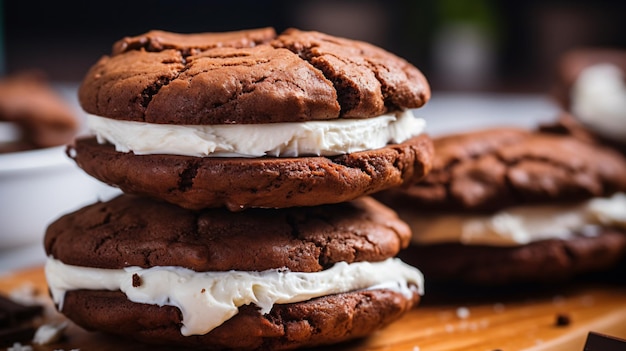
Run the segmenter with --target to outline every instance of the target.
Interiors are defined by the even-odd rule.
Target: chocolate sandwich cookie
[[[423,180],[405,189],[388,190],[375,195],[378,199],[398,211],[399,216],[410,225],[413,232],[412,245],[398,256],[422,269],[428,281],[452,281],[491,285],[545,281],[561,281],[579,274],[607,269],[626,256],[626,160],[614,150],[567,135],[560,135],[513,128],[495,128],[444,136],[434,139],[436,155],[432,172]]]
[[[71,106],[53,87],[42,72],[36,71],[25,71],[1,78],[0,81],[0,153],[19,151],[63,145],[70,142],[79,130],[80,122],[76,113]]]
[[[397,319],[418,303],[423,285],[421,272],[394,257],[410,241],[410,230],[391,209],[368,197],[338,204],[282,209],[251,209],[241,212],[231,212],[225,209],[188,210],[165,202],[125,194],[106,202],[95,203],[60,218],[50,225],[45,236],[45,248],[49,257],[46,267],[46,275],[52,296],[60,311],[83,328],[128,336],[145,342],[212,349],[289,349],[334,343],[365,336]]]
[[[126,192],[160,198],[188,209],[198,209],[225,206],[234,212],[250,207],[277,208],[337,203],[423,178],[431,166],[432,142],[424,133],[424,121],[413,116],[411,110],[422,106],[430,99],[430,88],[423,74],[407,61],[371,44],[324,34],[290,29],[277,36],[271,27],[237,32],[184,34],[155,31],[117,41],[110,56],[104,56],[89,70],[79,89],[79,100],[88,117],[89,125],[96,137],[79,140],[68,149],[69,154],[87,173]]]

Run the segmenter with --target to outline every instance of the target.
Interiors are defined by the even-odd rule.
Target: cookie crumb
[[[469,317],[470,313],[469,309],[465,307],[459,307],[458,309],[457,307],[456,313],[457,317],[461,319],[466,319]]]
[[[558,326],[568,326],[571,322],[570,316],[566,314],[562,313],[558,314],[557,314],[555,323],[557,327]]]
[[[17,342],[15,342],[12,346],[7,348],[7,351],[33,351],[33,349],[31,346],[27,345],[22,345],[21,343]]]
[[[30,283],[28,283],[20,286],[21,287],[16,288],[9,292],[8,298],[15,302],[20,304],[29,306],[31,305],[35,305],[40,303],[38,296],[40,295],[40,291]]]
[[[140,276],[136,273],[132,275],[132,286],[136,288],[142,285],[142,281]]]
[[[564,297],[559,295],[555,295],[552,300],[553,304],[556,305],[561,305],[565,303],[565,301]]]
[[[202,287],[201,292],[203,295],[206,291],[206,289],[204,288],[203,289]]]
[[[497,303],[493,305],[493,308],[494,312],[499,313],[503,312],[505,309],[505,305],[501,303]]]
[[[582,297],[581,296],[580,301],[582,306],[586,307],[590,307],[594,305],[595,304],[594,297],[589,295],[586,295]]]
[[[61,322],[63,323],[51,324],[46,324],[42,325],[37,329],[33,338],[33,343],[40,345],[46,345],[54,343],[60,341],[63,335],[63,332],[67,326],[67,322]]]

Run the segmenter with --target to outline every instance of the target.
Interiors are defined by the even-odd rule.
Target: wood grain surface
[[[594,331],[626,339],[626,285],[595,280],[550,286],[518,288],[505,290],[489,289],[482,291],[467,288],[429,289],[420,305],[402,318],[368,338],[321,349],[328,350],[442,351],[463,350],[467,351],[558,350],[583,350],[588,333]],[[83,351],[116,350],[167,350],[95,332],[88,332],[70,322],[62,341],[53,345],[35,346],[33,350],[66,350],[79,349]],[[41,266],[0,277],[0,292],[7,294],[11,293],[34,291],[39,299],[47,304],[46,321],[64,320],[63,316],[55,312],[47,294],[47,287]],[[557,320],[560,316],[565,325],[558,325]]]

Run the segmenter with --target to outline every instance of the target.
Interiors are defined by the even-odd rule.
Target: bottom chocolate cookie
[[[203,335],[183,336],[180,332],[182,316],[176,307],[132,303],[121,292],[80,290],[67,293],[63,313],[78,324],[89,330],[98,330],[131,337],[144,342],[216,350],[228,349],[251,350],[282,350],[336,343],[366,336],[397,319],[419,302],[419,296],[416,292],[411,298],[390,290],[378,289],[326,296],[299,303],[275,305],[268,314],[261,314],[258,308],[252,305],[241,306],[238,314],[207,334]]]
[[[608,270],[617,265],[620,260],[626,257],[626,232],[615,229],[605,229],[601,234],[591,237],[581,236],[565,240],[555,239],[538,241],[523,245],[507,247],[480,245],[464,245],[456,243],[448,243],[431,245],[411,246],[397,255],[406,262],[419,266],[428,282],[451,282],[481,285],[497,285],[538,282],[544,283],[561,282],[586,273]]]
[[[112,145],[98,143],[94,137],[77,140],[76,145],[69,147],[68,152],[81,168],[97,179],[120,188],[125,193],[159,198],[182,207],[192,209],[226,207],[233,211],[240,211],[249,208],[281,208],[297,206],[313,206],[347,201],[385,189],[402,185],[421,178],[429,171],[433,152],[431,139],[426,135],[420,135],[401,144],[391,144],[379,149],[329,157],[320,156],[280,158],[263,157],[259,158],[196,157],[172,155],[139,155],[117,152]]]

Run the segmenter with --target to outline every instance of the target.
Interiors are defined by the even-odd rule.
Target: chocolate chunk
[[[141,286],[142,282],[142,281],[141,277],[137,274],[133,274],[132,279],[132,285],[133,287],[137,287]]]
[[[567,314],[557,314],[555,322],[556,326],[567,326],[571,323],[571,319],[569,315]]]
[[[19,327],[0,328],[0,347],[9,346],[16,342],[30,342],[32,339],[36,331],[36,328],[32,326],[17,326]]]
[[[0,346],[8,346],[15,342],[30,341],[35,333],[36,329],[30,322],[34,318],[41,315],[43,311],[43,307],[39,305],[24,305],[17,303],[6,297],[0,295]]]
[[[39,305],[22,305],[4,296],[0,296],[0,328],[9,327],[30,319],[42,314],[43,307]]]
[[[589,332],[584,348],[584,351],[621,351],[626,350],[626,340],[612,336],[595,332]]]

